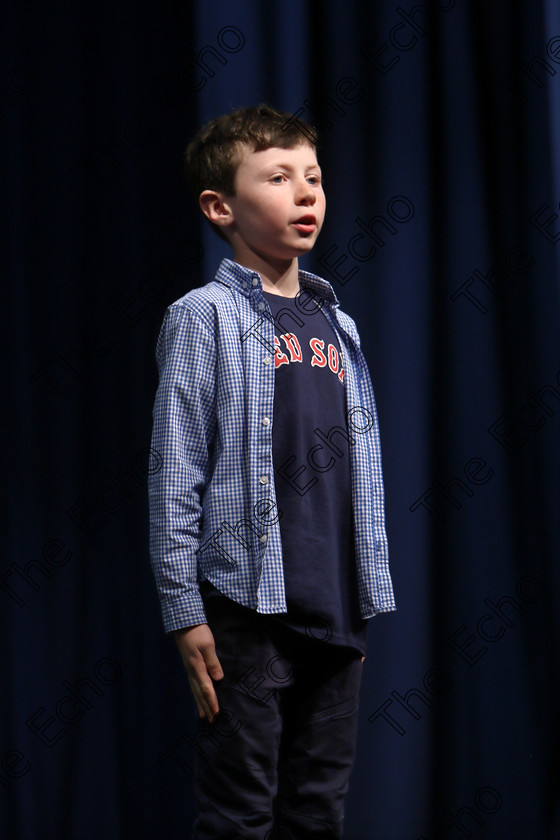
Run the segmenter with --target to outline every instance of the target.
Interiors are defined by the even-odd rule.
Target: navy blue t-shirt
[[[263,292],[274,318],[275,340],[275,386],[272,437],[277,505],[282,514],[279,521],[288,613],[266,615],[269,620],[282,622],[297,632],[327,643],[355,648],[365,656],[367,621],[360,618],[355,558],[349,448],[351,435],[347,431],[343,356],[335,333],[319,307],[304,289],[296,299]],[[222,595],[207,582],[200,589],[204,598]]]

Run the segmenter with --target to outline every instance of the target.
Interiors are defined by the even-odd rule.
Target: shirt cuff
[[[162,601],[161,606],[163,625],[166,633],[200,624],[207,623],[207,619],[203,604],[202,596],[197,588],[189,594],[188,599],[169,601]]]

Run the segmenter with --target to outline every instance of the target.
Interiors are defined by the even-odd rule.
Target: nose
[[[311,186],[306,179],[303,179],[298,186],[296,197],[296,203],[305,205],[306,206],[310,206],[314,204],[316,200],[316,196],[315,189]]]

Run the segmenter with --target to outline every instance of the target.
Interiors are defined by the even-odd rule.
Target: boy
[[[192,141],[186,151],[186,173],[206,218],[233,249],[233,260],[223,260],[214,279],[168,307],[156,348],[160,379],[154,407],[153,447],[162,455],[163,468],[150,478],[150,548],[166,631],[174,632],[199,713],[194,784],[198,816],[191,835],[195,840],[337,838],[342,836],[343,803],[354,756],[360,684],[368,617],[395,609],[388,564],[378,424],[372,387],[354,321],[342,312],[330,283],[298,268],[298,257],[310,252],[323,225],[325,202],[312,127],[263,105],[239,110],[210,122]]]

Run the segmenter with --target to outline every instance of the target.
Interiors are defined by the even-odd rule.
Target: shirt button
[[[259,282],[259,280],[257,277],[253,277],[252,279],[252,283],[253,287],[254,287],[258,286]]]
[[[266,308],[266,305],[263,301],[259,302],[258,307],[259,310],[262,311]]]
[[[260,538],[261,543],[266,544],[267,540],[267,536],[266,534],[262,534]]]
[[[259,479],[259,481],[262,485],[266,485],[268,482],[268,476],[265,475],[261,475]]]
[[[270,418],[266,416],[262,418],[262,425],[264,426],[268,426],[270,423]]]
[[[245,290],[246,289],[248,288],[248,284],[246,280],[242,281],[242,286]]]
[[[272,357],[270,356],[265,356],[263,359],[263,363],[266,365],[270,365],[272,362]]]

